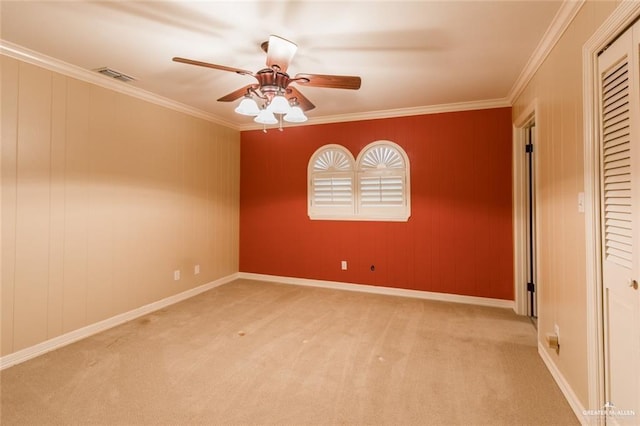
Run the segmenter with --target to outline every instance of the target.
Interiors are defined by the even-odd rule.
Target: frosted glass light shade
[[[288,113],[291,109],[288,101],[285,97],[281,95],[276,95],[278,96],[274,96],[267,108],[267,110],[275,114],[283,114]]]
[[[234,111],[239,114],[251,116],[256,116],[261,112],[256,102],[250,97],[244,97]]]
[[[308,119],[299,106],[295,106],[291,107],[291,111],[283,117],[285,121],[295,123],[299,123],[307,121]]]
[[[259,113],[254,119],[255,122],[262,124],[277,124],[278,122],[273,113],[267,109],[262,109]]]

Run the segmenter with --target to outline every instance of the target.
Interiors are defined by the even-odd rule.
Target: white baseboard
[[[538,342],[538,352],[543,361],[562,392],[577,418],[583,426],[587,426],[589,424],[583,414],[585,409],[573,391],[571,387],[557,367],[545,349],[542,342]]]
[[[240,272],[237,278],[263,281],[306,286],[318,287],[361,292],[424,299],[477,305],[493,307],[514,309],[514,301],[508,300],[469,296],[396,288],[341,282],[299,278],[279,276]]]
[[[232,274],[209,283],[112,317],[56,337],[10,354],[0,357],[0,371],[7,368],[103,331],[152,312],[192,297],[218,286],[231,282],[239,278],[287,284],[318,287],[396,296],[408,297],[449,302],[470,304],[493,307],[514,309],[514,302],[507,300],[422,291],[359,284],[278,276],[239,272]]]
[[[230,282],[238,278],[238,272],[183,292],[115,316],[67,333],[10,354],[0,357],[0,370],[2,370],[77,341],[124,323],[139,317],[190,298],[213,288]]]

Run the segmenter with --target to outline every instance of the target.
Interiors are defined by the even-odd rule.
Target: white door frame
[[[599,108],[597,95],[598,91],[598,53],[607,46],[633,22],[640,16],[640,2],[632,1],[623,1],[583,46],[583,99],[584,153],[585,215],[586,247],[587,335],[587,353],[589,409],[601,409],[605,403],[604,380],[604,343],[603,330],[604,324],[602,298],[602,276],[600,195],[600,180],[601,176],[600,163],[599,134],[600,130],[598,122]]]
[[[537,110],[537,98],[532,103],[526,107],[514,121],[513,126],[513,143],[512,147],[513,181],[513,214],[514,274],[514,311],[519,315],[527,315],[527,292],[526,288],[527,274],[527,214],[526,201],[527,193],[526,156],[524,148],[526,141],[527,128],[535,122]],[[537,180],[536,166],[534,161],[534,180]],[[536,125],[534,140],[538,140]],[[539,276],[536,265],[536,276]],[[534,191],[537,186],[534,181]],[[536,253],[538,245],[536,240]],[[534,257],[537,259],[537,252]]]

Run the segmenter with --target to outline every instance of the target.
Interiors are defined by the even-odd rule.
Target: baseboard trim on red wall
[[[179,302],[221,285],[231,283],[237,279],[246,279],[295,285],[318,287],[396,296],[469,304],[493,307],[514,309],[514,301],[497,299],[432,292],[340,282],[278,276],[241,272],[226,276],[214,281],[118,315],[67,333],[7,355],[0,357],[0,371],[7,368],[59,348],[144,315]]]
[[[327,288],[350,291],[364,292],[368,293],[415,298],[448,302],[469,304],[501,308],[515,309],[514,300],[508,300],[434,292],[359,284],[342,282],[290,277],[269,275],[253,273],[241,272],[236,276],[241,279],[245,279],[296,285]]]

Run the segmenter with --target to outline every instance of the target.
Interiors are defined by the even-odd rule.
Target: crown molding
[[[586,0],[565,0],[561,5],[553,20],[533,53],[514,84],[511,89],[507,97],[510,104],[514,103],[516,99],[520,96],[527,85],[571,23],[583,5]]]
[[[370,120],[430,114],[499,108],[512,106],[507,98],[487,100],[464,102],[426,106],[385,110],[373,111],[360,113],[346,114],[310,118],[307,122],[298,124],[288,123],[284,128],[290,127],[356,121]],[[239,126],[240,131],[255,130],[262,130],[264,126],[250,122],[249,124]],[[277,127],[271,126],[266,130],[277,129]]]
[[[123,82],[111,79],[96,72],[88,70],[26,48],[16,44],[0,39],[0,54],[47,69],[54,72],[130,96],[167,108],[215,123],[238,130],[238,126],[234,123],[223,120],[209,113],[158,95]]]
[[[170,109],[241,131],[254,130],[262,130],[263,126],[253,122],[239,125],[222,119],[208,112],[192,107],[110,78],[97,73],[40,53],[10,42],[0,39],[0,54],[28,63],[83,81],[155,104]],[[420,115],[509,107],[513,104],[508,98],[495,99],[395,109],[373,111],[349,114],[334,115],[311,118],[307,122],[298,124],[286,123],[285,128],[290,127],[391,118]],[[273,129],[277,128],[272,126],[266,129]]]

